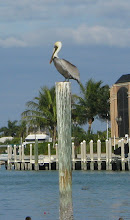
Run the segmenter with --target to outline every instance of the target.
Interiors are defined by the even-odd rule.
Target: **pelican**
[[[67,78],[69,82],[69,79],[73,79],[77,81],[79,84],[80,82],[80,74],[76,66],[75,66],[68,61],[64,59],[60,59],[58,56],[58,52],[61,50],[62,44],[60,41],[57,41],[54,45],[53,53],[51,58],[50,63],[51,65],[52,60],[54,64],[59,73],[63,75],[65,77],[65,81]]]

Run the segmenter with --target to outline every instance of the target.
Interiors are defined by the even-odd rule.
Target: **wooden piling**
[[[107,139],[106,142],[106,170],[109,170],[109,144]]]
[[[55,146],[56,150],[56,170],[60,169],[59,168],[58,159],[58,144],[56,142]]]
[[[101,141],[99,140],[97,140],[97,154],[98,162],[97,160],[98,164],[98,170],[101,170]]]
[[[112,169],[112,146],[111,139],[109,137],[109,141],[108,144],[109,142],[108,147],[108,153],[109,161],[108,159],[109,163],[108,161],[109,167],[110,172]]]
[[[35,163],[35,169],[36,171],[39,170],[38,157],[38,141],[39,140],[35,139],[34,151]]]
[[[49,170],[51,170],[51,155],[50,144],[48,144],[48,152],[49,164]]]
[[[25,165],[22,161],[21,166],[21,170],[24,170],[25,169]]]
[[[129,152],[128,155],[128,168],[130,172],[130,138],[128,141]]]
[[[75,169],[75,150],[74,141],[72,144],[72,167],[74,171]]]
[[[32,163],[32,144],[30,144],[30,163]]]
[[[30,163],[28,165],[28,170],[32,170],[32,144],[30,144]]]
[[[16,164],[17,160],[16,149],[16,145],[14,145],[14,161]]]
[[[16,171],[17,169],[17,158],[16,149],[16,145],[14,145],[14,167]]]
[[[9,165],[10,159],[10,146],[8,144],[7,149],[8,159],[9,160],[7,161]]]
[[[87,170],[87,166],[86,153],[86,142],[87,141],[83,140],[83,169],[86,170]]]
[[[84,168],[84,153],[83,146],[83,142],[80,143],[81,151],[81,170],[85,169]]]
[[[28,170],[28,163],[25,163],[24,165],[24,169],[27,170]]]
[[[121,142],[121,159],[122,171],[125,171],[125,164],[124,151],[124,139],[122,137]]]
[[[94,170],[94,161],[93,148],[93,140],[91,140],[89,144],[90,144],[90,161],[91,159],[90,164],[90,170]]]
[[[12,146],[9,146],[8,144],[7,151],[8,155],[7,168],[9,171],[12,167],[11,161],[12,151]]]
[[[22,159],[21,150],[22,152],[21,145],[19,145],[19,146],[19,161],[20,163]]]
[[[24,146],[25,145],[21,144],[21,148],[22,152],[21,153],[22,157],[21,170],[24,170],[25,168],[24,153]]]
[[[22,163],[24,163],[24,145],[22,143]]]
[[[57,82],[56,85],[56,97],[57,117],[58,137],[58,149],[59,169],[59,184],[60,204],[60,220],[71,220],[73,219],[72,198],[72,166],[71,162],[72,158],[72,154],[71,135],[71,83],[69,82]]]

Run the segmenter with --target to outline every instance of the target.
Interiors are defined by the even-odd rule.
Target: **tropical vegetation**
[[[45,86],[41,88],[37,97],[35,97],[33,101],[26,102],[27,110],[22,113],[22,119],[24,119],[30,124],[28,125],[37,129],[43,130],[47,130],[48,129],[50,133],[53,138],[53,143],[55,143],[56,137],[57,118],[56,113],[56,102],[55,87],[53,87],[50,89],[47,87]]]
[[[17,120],[13,121],[8,120],[7,124],[7,128],[5,125],[5,127],[1,127],[0,130],[1,137],[2,136],[6,136],[6,137],[8,136],[17,137],[21,138],[19,137],[25,138],[26,134],[26,123],[27,122],[23,121],[18,122]]]
[[[74,94],[72,96],[72,137],[76,145],[78,146],[80,142],[84,139],[88,141],[92,139],[97,140],[99,136],[103,135],[98,133],[94,135],[92,131],[92,124],[95,118],[103,120],[109,118],[109,85],[102,85],[102,81],[95,82],[94,80],[90,79],[84,85],[80,85],[80,95],[78,96]],[[16,121],[8,121],[7,127],[0,128],[0,132],[2,136],[9,136],[16,137],[20,138],[21,137],[25,138],[26,134],[26,130],[36,132],[37,130],[49,132],[53,140],[53,147],[56,140],[57,123],[56,106],[56,100],[55,87],[49,88],[45,86],[40,89],[37,97],[36,97],[31,101],[26,102],[26,110],[22,114],[22,119],[20,122]],[[81,126],[89,123],[88,131],[85,131]]]
[[[88,131],[88,132],[92,132],[91,131],[92,124],[95,118],[102,119],[102,120],[110,118],[109,117],[109,113],[110,109],[109,102],[109,86],[107,85],[103,85],[102,87],[102,81],[99,81],[95,82],[95,81],[91,79],[86,82],[85,86],[81,85],[80,86],[81,94],[80,96],[76,96],[77,99],[76,103],[74,103],[72,111],[73,117],[74,115],[74,119],[79,125],[83,125],[87,123],[89,124]]]

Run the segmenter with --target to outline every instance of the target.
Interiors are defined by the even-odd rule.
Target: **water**
[[[5,170],[3,166],[0,170],[0,220],[24,220],[27,215],[31,216],[33,220],[59,220],[59,199],[58,176],[58,171],[13,171],[15,170],[9,171]],[[109,220],[118,220],[121,216],[125,220],[130,218],[130,172],[112,172],[100,171],[102,172],[94,171],[73,171],[73,203],[74,219],[77,220]]]

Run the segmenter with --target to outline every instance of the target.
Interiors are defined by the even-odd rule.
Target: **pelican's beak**
[[[54,51],[50,60],[50,65],[53,59],[54,53],[56,51]]]
[[[53,60],[54,56],[54,55],[57,49],[56,45],[53,50],[53,52],[52,56],[50,60],[50,65]]]

